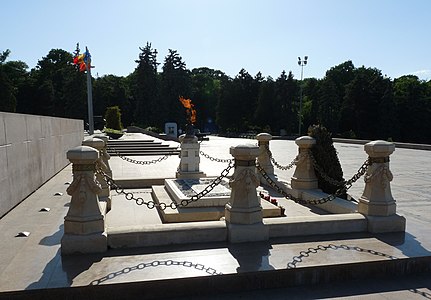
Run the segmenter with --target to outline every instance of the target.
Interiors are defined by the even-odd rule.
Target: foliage
[[[135,122],[145,126],[160,124],[163,118],[161,118],[163,111],[159,101],[159,83],[157,71],[158,64],[157,59],[157,50],[152,48],[151,43],[147,42],[146,46],[142,48],[140,47],[141,52],[139,55],[139,59],[135,61],[138,65],[135,70],[130,79],[131,86],[131,90],[135,104],[135,110],[133,118]]]
[[[304,128],[314,124],[321,124],[336,136],[353,137],[360,139],[378,139],[431,144],[431,81],[420,81],[417,76],[409,75],[393,79],[383,76],[381,71],[375,68],[355,67],[352,61],[346,61],[329,69],[322,79],[306,78],[301,82],[295,79],[292,72],[282,71],[278,78],[265,77],[259,72],[253,77],[243,68],[233,79],[220,71],[205,67],[188,70],[185,63],[177,51],[170,49],[164,60],[162,68],[158,70],[157,52],[148,41],[145,47],[141,47],[135,70],[126,77],[107,75],[92,79],[94,111],[95,115],[103,115],[107,107],[118,106],[122,113],[122,120],[126,126],[133,124],[146,128],[150,126],[163,128],[165,122],[176,122],[181,129],[185,123],[184,110],[178,100],[179,96],[191,99],[197,111],[196,127],[201,130],[235,135],[252,130],[265,130],[277,134],[285,131],[288,135],[297,134],[299,112],[299,93],[301,86],[303,91],[302,124]],[[0,110],[5,111],[82,119],[87,121],[87,103],[86,74],[77,71],[72,61],[73,54],[61,49],[51,49],[47,55],[39,60],[35,68],[29,70],[25,62],[8,60],[10,50],[0,51]]]
[[[329,177],[338,181],[344,181],[343,177],[343,173],[340,162],[338,158],[337,152],[333,144],[331,133],[322,125],[313,125],[308,128],[308,135],[312,137],[316,140],[316,144],[312,148],[312,153],[317,163],[321,168]],[[329,194],[333,194],[339,187],[332,184],[323,179],[319,172],[316,171],[316,175],[318,179],[318,187],[324,192]]]
[[[105,115],[106,124],[106,128],[117,130],[122,130],[123,128],[121,121],[121,112],[119,107],[117,106],[113,106],[111,107],[107,107]]]

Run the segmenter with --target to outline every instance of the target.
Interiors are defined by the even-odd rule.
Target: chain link
[[[202,151],[199,152],[199,153],[206,158],[212,161],[223,163],[229,163],[233,161],[235,159],[221,159],[213,157],[211,157],[211,156],[207,154]]]
[[[111,147],[107,147],[107,149],[113,152],[119,157],[124,160],[131,163],[143,165],[148,165],[157,163],[162,161],[168,158],[172,155],[176,154],[178,153],[172,152],[170,153],[153,160],[143,161],[132,159],[128,157],[123,155],[117,150]]]
[[[151,267],[168,266],[178,266],[196,269],[196,270],[203,271],[210,275],[221,275],[224,273],[219,272],[213,268],[204,266],[206,265],[197,263],[193,263],[189,261],[162,260],[156,260],[151,262],[145,263],[140,263],[136,265],[131,267],[127,267],[119,271],[113,272],[101,278],[92,281],[90,285],[99,285],[106,281],[110,280],[121,275],[127,274],[133,271],[140,270]]]
[[[292,162],[285,166],[280,165],[273,157],[272,153],[269,148],[269,145],[265,145],[265,148],[271,161],[274,165],[275,166],[279,169],[284,170],[288,170],[295,166],[298,160],[298,156],[295,157]]]
[[[326,174],[322,167],[319,166],[317,162],[311,151],[308,151],[309,156],[313,164],[314,169],[319,173],[323,180],[324,180],[328,183],[335,186],[343,186],[346,182],[345,180],[341,181],[339,181],[330,177],[330,176]]]
[[[135,201],[138,206],[145,205],[148,209],[152,209],[156,207],[161,208],[159,209],[164,210],[167,208],[176,209],[179,207],[184,207],[191,203],[197,201],[209,193],[218,185],[222,182],[223,178],[227,177],[230,171],[234,167],[234,163],[235,162],[231,161],[228,166],[224,169],[220,175],[216,178],[206,187],[200,192],[188,199],[184,199],[179,204],[174,201],[168,204],[166,203],[157,203],[152,200],[147,202],[141,197],[137,197],[131,192],[127,192],[119,185],[106,173],[97,165],[96,168],[96,172],[102,175],[104,179],[110,187],[113,190],[119,194],[125,195],[126,200],[132,201],[131,200]]]
[[[393,260],[399,258],[384,253],[373,250],[361,248],[362,247],[355,246],[339,245],[329,244],[325,246],[323,245],[318,245],[317,247],[311,248],[311,247],[304,251],[304,250],[299,252],[299,255],[293,257],[291,261],[287,263],[287,269],[297,268],[296,267],[297,264],[303,261],[303,258],[308,257],[313,254],[315,254],[319,251],[325,251],[330,249],[335,250],[341,249],[344,250],[352,250],[360,252],[372,254],[373,255],[385,257]]]
[[[344,194],[352,185],[355,182],[364,175],[368,168],[371,164],[369,159],[367,159],[358,170],[356,174],[349,180],[333,194],[317,199],[307,200],[303,200],[292,195],[288,193],[283,189],[277,185],[274,181],[257,162],[256,166],[258,170],[269,185],[286,198],[300,204],[307,204],[316,205],[323,204],[327,202],[332,201],[337,197]]]

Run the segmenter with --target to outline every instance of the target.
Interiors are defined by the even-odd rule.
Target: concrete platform
[[[70,199],[65,192],[67,182],[71,182],[71,165],[65,168],[0,220],[0,299],[155,299],[159,298],[184,299],[317,299],[326,298],[349,299],[416,299],[431,298],[431,237],[429,233],[431,222],[430,190],[431,172],[431,152],[411,149],[397,149],[391,157],[391,169],[394,175],[392,193],[397,202],[397,212],[407,218],[406,233],[396,234],[344,233],[303,237],[303,227],[294,229],[295,236],[281,238],[273,237],[268,242],[233,244],[222,242],[200,242],[187,245],[171,245],[126,249],[110,249],[105,254],[60,256],[60,241],[63,234],[63,221]],[[115,179],[122,180],[129,178],[160,180],[173,177],[179,162],[179,157],[171,157],[153,166],[140,166],[131,164],[113,156],[111,163]],[[130,207],[125,218],[118,218],[114,227],[126,232],[129,220],[136,225],[161,226],[157,211],[147,209],[113,195],[113,206]],[[362,145],[343,144],[336,145],[346,178],[350,178],[366,158]],[[214,157],[229,158],[228,150],[230,146],[254,141],[239,139],[225,139],[211,136],[209,141],[201,143],[201,150]],[[287,218],[307,218],[319,211],[320,217],[328,218],[332,216],[318,208],[292,205],[292,201],[280,198],[278,203],[285,206]],[[273,156],[282,165],[289,163],[298,151],[293,141],[271,141]],[[202,170],[210,176],[218,176],[226,165],[201,158]],[[360,179],[350,190],[352,197],[359,198],[364,183]],[[209,232],[214,236],[223,231],[223,226],[218,224],[211,230],[204,223],[202,233]],[[275,170],[279,180],[288,181],[292,172]],[[148,233],[136,237],[136,241],[159,238]],[[30,231],[29,237],[15,237],[19,231]],[[128,134],[122,138],[142,139],[142,136]],[[50,207],[50,212],[39,212],[42,207]],[[153,159],[158,157],[133,157],[137,159]],[[353,218],[357,214],[347,214]],[[152,196],[146,192],[144,196]]]

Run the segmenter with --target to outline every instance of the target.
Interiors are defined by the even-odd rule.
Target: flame
[[[190,99],[186,99],[181,96],[180,95],[179,100],[182,104],[187,110],[188,122],[190,122],[192,124],[196,123],[196,110],[195,110],[191,100]]]

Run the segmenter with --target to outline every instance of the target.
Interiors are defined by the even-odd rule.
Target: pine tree
[[[190,71],[186,69],[186,65],[176,50],[169,49],[169,53],[165,58],[161,76],[161,107],[163,107],[163,112],[159,116],[159,125],[161,126],[166,122],[175,122],[179,124],[179,128],[185,128],[187,121],[185,115],[185,110],[179,101],[179,97],[190,98],[191,92],[191,76]],[[199,110],[196,115],[199,119]]]
[[[158,67],[157,58],[157,50],[151,48],[151,43],[147,42],[146,46],[142,48],[138,48],[142,51],[139,55],[139,59],[135,62],[139,64],[136,68],[132,77],[132,94],[134,95],[135,109],[135,113],[134,118],[137,124],[144,127],[149,126],[154,126],[159,125],[159,113],[161,109],[159,106],[159,94],[157,68]]]

